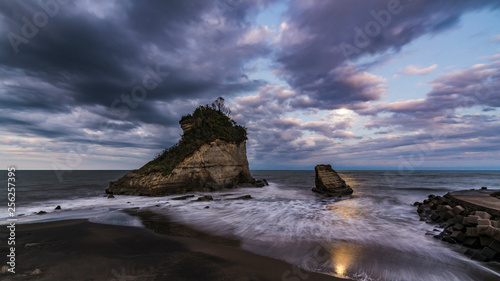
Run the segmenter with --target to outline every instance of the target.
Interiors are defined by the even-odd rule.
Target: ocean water
[[[108,199],[103,192],[109,182],[122,176],[126,171],[75,171],[64,174],[64,180],[60,182],[53,171],[17,171],[16,176],[16,209],[18,223],[25,223],[77,218],[88,218],[94,222],[142,227],[141,221],[120,211],[127,208],[148,209],[165,214],[174,220],[212,233],[236,238],[242,241],[242,247],[255,253],[283,260],[300,267],[291,267],[289,271],[283,272],[283,281],[310,280],[302,268],[336,276],[362,280],[500,280],[500,264],[495,262],[483,263],[473,261],[463,255],[465,248],[445,243],[425,234],[429,231],[440,230],[438,226],[420,221],[413,203],[426,199],[429,194],[445,195],[448,191],[485,187],[500,189],[500,171],[417,171],[401,173],[397,171],[338,171],[344,179],[354,190],[353,196],[338,199],[321,197],[311,191],[314,186],[314,171],[251,171],[254,178],[266,178],[271,185],[263,188],[242,188],[211,194],[215,200],[208,202],[197,202],[192,200],[178,201],[170,200],[173,196],[157,198],[129,196],[118,196],[114,199]],[[4,225],[7,218],[7,196],[0,196],[0,206],[5,206],[0,214],[0,219]],[[246,194],[253,196],[252,200],[226,200]],[[0,174],[1,186],[6,186],[7,172]],[[46,215],[35,215],[39,211],[47,211]],[[59,204],[63,210],[53,210]],[[207,193],[194,193],[200,196]]]

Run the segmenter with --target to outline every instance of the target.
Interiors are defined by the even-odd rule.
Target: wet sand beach
[[[86,220],[68,220],[52,222],[16,225],[16,274],[6,273],[0,276],[2,280],[239,280],[345,280],[329,276],[305,271],[281,261],[247,252],[238,248],[238,241],[212,236],[177,224],[164,221],[155,231],[164,234],[156,234],[151,229],[91,223]],[[154,214],[143,213],[142,218],[147,220],[148,216],[155,220]],[[28,275],[36,269],[40,269],[42,273],[38,275]],[[8,251],[4,246],[2,253]]]

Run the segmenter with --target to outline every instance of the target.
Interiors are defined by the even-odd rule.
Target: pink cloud
[[[433,71],[433,70],[437,69],[438,65],[436,64],[434,64],[430,66],[425,68],[420,68],[416,66],[412,65],[410,65],[403,69],[398,72],[400,74],[409,76],[420,75],[426,75]]]

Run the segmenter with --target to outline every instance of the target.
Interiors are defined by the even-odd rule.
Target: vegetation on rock
[[[181,163],[184,159],[192,154],[203,145],[219,139],[232,143],[239,144],[247,140],[247,132],[245,127],[236,124],[236,122],[229,117],[231,111],[224,103],[224,99],[220,96],[215,102],[210,105],[199,106],[193,113],[183,116],[179,122],[183,128],[184,132],[180,141],[172,147],[166,149],[155,157],[155,159],[149,162],[140,169],[140,172],[145,173],[160,171],[166,175],[170,174],[177,165]]]

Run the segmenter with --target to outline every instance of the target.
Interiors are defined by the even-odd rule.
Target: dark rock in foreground
[[[313,191],[329,197],[338,196],[349,195],[353,193],[353,191],[339,175],[332,169],[331,165],[317,165],[315,168],[316,175],[315,182],[316,187],[311,190]]]

